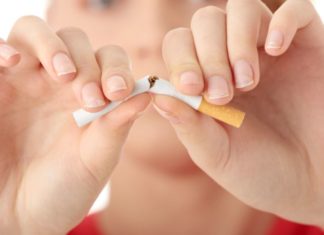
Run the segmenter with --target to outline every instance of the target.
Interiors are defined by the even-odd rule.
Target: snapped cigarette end
[[[225,123],[233,126],[237,128],[238,128],[242,125],[245,115],[245,113],[233,107],[227,105],[221,106],[214,105],[209,103],[204,99],[203,98],[198,110],[201,112]]]

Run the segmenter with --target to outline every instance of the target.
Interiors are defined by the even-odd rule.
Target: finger
[[[321,20],[314,7],[310,1],[306,0],[300,1],[296,1],[288,0],[275,12],[270,24],[265,49],[268,54],[274,56],[278,56],[282,54],[287,51],[292,42],[304,44],[308,41],[307,38],[312,38],[312,46],[316,46],[316,43],[322,43],[323,28]],[[297,39],[295,36],[298,31],[301,33]]]
[[[149,94],[145,93],[140,95],[133,97],[125,102],[107,115],[92,123],[86,131],[82,138],[80,145],[82,146],[81,153],[82,160],[87,166],[87,167],[100,182],[106,182],[111,171],[118,161],[123,146],[129,132],[130,128],[135,120],[140,117],[150,102],[151,98]]]
[[[120,100],[125,98],[130,94],[134,87],[134,78],[131,73],[130,68],[130,63],[129,59],[127,55],[123,49],[117,46],[105,46],[97,51],[96,56],[97,60],[102,72],[101,81],[103,90],[106,97],[110,100]]]
[[[4,41],[5,40],[0,39],[0,67],[11,67],[15,65],[19,62],[20,58],[20,55],[18,51],[13,47]]]
[[[208,165],[208,169],[217,169],[221,166],[217,164],[227,158],[229,146],[228,136],[224,128],[216,121],[212,118],[198,112],[193,109],[184,103],[172,97],[157,95],[154,98],[154,104],[161,116],[167,119],[174,128],[179,139],[187,150],[190,156],[195,162],[199,166],[203,169]]]
[[[58,81],[68,81],[74,79],[76,73],[76,69],[74,64],[70,57],[69,53],[66,47],[62,41],[48,26],[44,21],[37,17],[33,16],[27,16],[19,19],[15,24],[9,36],[8,42],[15,46],[22,51],[29,53],[39,59],[40,62],[43,66],[50,76]]]
[[[202,92],[204,88],[204,84],[203,77],[196,54],[196,52],[192,35],[191,30],[186,28],[180,28],[170,31],[165,37],[163,43],[163,57],[166,64],[170,72],[170,79],[177,89],[181,92],[188,95],[198,95]]]
[[[144,110],[150,100],[150,96],[148,93],[139,95],[128,100],[120,106],[104,117],[81,130],[73,130],[71,135],[62,135],[58,141],[62,144],[61,147],[54,148],[51,156],[56,156],[45,160],[40,166],[33,169],[33,173],[39,172],[33,176],[40,175],[45,176],[30,181],[36,186],[28,195],[28,207],[35,217],[39,219],[38,221],[45,225],[42,219],[44,212],[42,207],[47,204],[48,213],[61,214],[69,212],[69,221],[67,224],[66,219],[52,217],[55,221],[55,227],[59,226],[61,231],[55,230],[55,234],[67,234],[69,227],[86,215],[89,209],[108,180],[119,160],[131,126],[139,113]],[[64,194],[64,202],[70,203],[62,203],[63,201],[57,199],[57,194]],[[74,124],[68,121],[65,124],[68,130]],[[48,228],[41,229],[48,232],[53,230]],[[32,232],[29,234],[36,234]]]
[[[227,43],[229,56],[234,73],[235,87],[242,91],[249,91],[255,88],[259,82],[260,78],[260,74],[258,52],[258,44],[261,44],[261,40],[264,40],[264,32],[260,30],[266,27],[266,21],[270,19],[270,10],[266,9],[264,5],[261,4],[259,0],[242,1],[234,0],[229,0],[227,4],[227,33],[228,41]]]
[[[73,59],[77,69],[78,73],[77,78],[73,82],[73,89],[75,93],[78,100],[83,108],[91,112],[99,111],[101,109],[106,105],[106,101],[103,94],[100,81],[101,73],[100,69],[97,63],[94,52],[91,46],[88,37],[81,29],[71,27],[60,30],[57,34],[60,37],[67,47]]]
[[[233,91],[231,69],[228,58],[226,36],[226,16],[224,12],[218,8],[213,6],[209,6],[201,9],[196,12],[192,18],[191,27],[200,64],[206,81],[205,96],[210,103],[221,105],[228,103],[233,98]]]

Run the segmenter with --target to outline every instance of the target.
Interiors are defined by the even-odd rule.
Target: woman
[[[320,228],[324,226],[324,189],[323,128],[324,118],[323,99],[324,27],[310,2],[306,0],[288,0],[280,7],[279,1],[239,0],[173,1],[159,0],[71,1],[57,0],[52,2],[48,14],[48,24],[35,17],[24,17],[17,21],[7,41],[0,44],[1,67],[0,156],[0,196],[0,234],[65,234],[79,224],[110,177],[113,190],[109,207],[84,222],[69,234],[142,234],[251,234],[279,234],[278,229],[285,234],[309,234],[320,234]],[[70,113],[80,107],[92,112],[99,111],[112,100],[122,100],[132,92],[134,81],[147,74],[154,74],[170,80],[180,92],[190,95],[203,94],[209,102],[218,105],[230,103],[248,113],[241,129],[235,129],[197,112],[178,100],[167,96],[143,94],[132,98],[104,117],[83,128],[77,128]],[[285,226],[277,227],[277,215],[290,221],[315,226],[309,227],[281,221]]]

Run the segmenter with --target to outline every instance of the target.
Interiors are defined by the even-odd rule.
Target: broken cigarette
[[[203,98],[198,110],[199,111],[218,120],[235,127],[238,128],[242,125],[245,115],[245,113],[231,106],[225,105],[221,106],[217,106],[209,103]]]
[[[176,90],[174,86],[169,82],[167,80],[161,79],[155,76],[145,76],[144,78],[140,79],[135,82],[135,86],[133,91],[128,97],[121,101],[114,101],[107,105],[104,109],[100,111],[95,113],[91,113],[86,111],[82,109],[73,112],[73,116],[78,126],[81,127],[97,119],[111,111],[125,101],[136,95],[147,92],[150,92],[156,94],[168,95],[177,98],[181,100],[196,110],[201,112],[218,120],[238,128],[242,125],[245,115],[245,113],[233,107],[226,105],[221,106],[215,105],[209,103],[201,96],[190,96],[182,94]]]

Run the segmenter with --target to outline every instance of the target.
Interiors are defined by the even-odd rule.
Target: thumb
[[[80,156],[84,165],[94,178],[100,183],[105,184],[113,168],[117,163],[124,144],[128,135],[130,129],[133,123],[140,115],[143,112],[150,102],[151,98],[149,94],[141,94],[130,99],[111,112],[109,114],[94,122],[84,131],[80,143]]]
[[[184,103],[172,97],[160,95],[156,95],[154,99],[154,106],[163,117],[169,120],[171,124],[174,128],[179,139],[185,147],[193,161],[204,171],[208,174],[215,173],[215,170],[220,169],[220,167],[226,164],[230,152],[229,149],[229,137],[224,127],[212,118],[196,111]]]
[[[58,139],[63,144],[52,149],[46,157],[39,161],[35,161],[28,169],[21,184],[17,202],[22,228],[27,228],[31,231],[30,234],[42,234],[38,231],[46,231],[48,235],[52,230],[56,234],[66,234],[67,231],[77,225],[88,212],[91,206],[106,183],[113,169],[116,165],[129,131],[139,112],[142,112],[149,103],[150,99],[150,94],[141,94],[126,101],[104,117],[97,120],[90,125],[80,130],[76,129],[76,136],[72,129],[70,133],[66,133],[69,139],[65,139],[65,135],[61,135]],[[28,216],[20,216],[26,215],[25,211],[28,211]],[[67,123],[67,125],[72,125],[72,123]],[[38,232],[35,232],[35,227]]]

